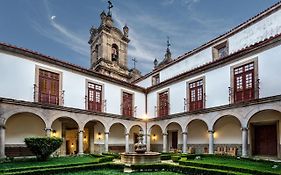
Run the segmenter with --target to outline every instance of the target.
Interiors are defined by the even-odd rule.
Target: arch
[[[129,131],[127,126],[124,124],[118,121],[119,122],[114,122],[109,125],[108,130],[109,132],[110,130],[111,129],[113,125],[119,124],[123,126],[125,130],[125,133],[129,133],[127,132]]]
[[[155,124],[151,125],[148,129],[148,133],[151,133],[153,127],[158,126],[163,134],[163,128],[158,124]]]
[[[4,121],[3,124],[5,125],[8,119],[13,116],[19,114],[24,113],[28,113],[33,114],[41,118],[41,119],[44,123],[46,128],[48,126],[48,122],[46,118],[45,117],[45,116],[41,111],[33,109],[28,109],[28,108],[26,109],[18,109],[12,110],[8,112],[3,114],[2,117],[3,119],[4,117]]]
[[[85,128],[86,125],[91,122],[98,122],[102,124],[105,129],[106,129],[106,122],[100,119],[94,118],[96,119],[87,119],[84,121],[83,121],[82,125],[81,123],[82,128]]]
[[[226,113],[222,114],[219,114],[214,118],[210,124],[210,125],[213,131],[215,125],[216,125],[217,122],[225,117],[232,117],[239,121],[241,128],[242,126],[242,120],[241,122],[240,118],[236,117],[238,115],[234,113]]]
[[[52,126],[53,122],[55,122],[57,119],[62,118],[66,118],[71,119],[76,123],[79,128],[79,129],[83,129],[84,127],[81,123],[80,124],[78,120],[77,122],[77,118],[75,116],[69,115],[64,115],[60,113],[58,113],[58,114],[53,116],[50,120],[49,123],[50,121],[50,128]]]
[[[197,121],[201,121],[202,122],[207,126],[208,130],[212,130],[209,128],[211,128],[208,124],[208,122],[203,119],[199,118],[193,118],[195,119],[191,119],[191,120],[187,122],[185,129],[186,132],[188,129],[188,124],[189,126],[192,122]]]
[[[42,137],[46,136],[46,125],[44,121],[40,117],[33,113],[25,112],[21,113],[17,113],[9,117],[5,124],[6,130],[5,139],[5,143],[8,145],[21,145],[18,147],[22,147],[23,144],[24,146],[24,139],[28,137]],[[11,146],[9,149],[13,149]],[[25,153],[22,154],[26,155]]]
[[[271,106],[273,105],[269,106],[268,105],[264,106],[256,107],[247,113],[244,117],[243,127],[248,127],[249,122],[252,117],[256,114],[263,111],[271,110],[279,112],[281,112],[281,111],[280,107],[276,106]]]
[[[112,61],[114,61],[118,62],[119,56],[119,49],[117,45],[118,44],[113,43],[115,44],[112,44],[112,50],[111,57]]]
[[[133,124],[135,125],[131,125],[128,129],[129,134],[133,128],[137,126],[138,127],[143,130],[144,133],[146,131],[144,129],[141,125],[137,124]]]
[[[181,124],[175,121],[171,121],[171,122],[165,124],[163,128],[164,128],[164,133],[167,133],[167,128],[172,124],[177,124],[180,128],[183,133],[184,130]]]

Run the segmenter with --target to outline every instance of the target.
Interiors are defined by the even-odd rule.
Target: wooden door
[[[234,102],[238,102],[247,101],[253,99],[254,99],[255,80],[254,73],[254,62],[247,64],[234,69]]]
[[[191,111],[198,110],[203,108],[203,80],[200,80],[189,84],[189,111]]]
[[[159,94],[159,102],[158,113],[158,117],[160,117],[167,116],[169,113],[169,106],[168,95],[168,91],[166,91]]]
[[[102,112],[102,86],[97,84],[91,83],[89,83],[88,86],[88,110],[94,111],[97,112]]]
[[[124,116],[127,116],[132,117],[133,115],[133,95],[129,93],[123,92],[123,97],[122,112]]]
[[[277,156],[277,125],[275,124],[271,124],[269,125],[255,125],[254,128],[254,145],[253,154],[256,155],[276,156]]]
[[[39,88],[38,101],[42,103],[53,104],[59,105],[59,74],[51,72],[45,70],[39,69]]]
[[[178,133],[179,132],[176,131],[172,132],[172,147],[173,149],[177,149],[178,145]]]

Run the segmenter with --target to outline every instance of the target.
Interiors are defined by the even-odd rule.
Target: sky
[[[138,60],[136,67],[141,71],[143,75],[151,71],[153,67],[153,61],[156,57],[160,62],[163,58],[166,50],[167,37],[170,38],[172,57],[174,59],[195,48],[224,33],[274,4],[279,0],[152,0],[111,0],[114,6],[112,10],[112,15],[115,25],[121,29],[126,23],[129,28],[129,38],[130,40],[128,52],[128,67],[132,68],[134,57]],[[107,0],[1,0],[0,11],[0,41],[21,47],[30,49],[86,68],[90,68],[89,29],[93,26],[98,27],[100,24],[100,14],[103,10],[107,11]]]

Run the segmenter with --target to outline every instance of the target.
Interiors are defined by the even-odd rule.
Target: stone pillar
[[[150,134],[147,134],[146,140],[147,138],[147,152],[150,152]]]
[[[83,130],[79,130],[78,135],[78,147],[79,145],[78,149],[78,153],[79,155],[83,155],[84,154],[83,149],[83,133],[84,131]]]
[[[126,133],[125,136],[125,151],[126,153],[130,152],[129,147],[129,133]]]
[[[182,151],[183,153],[187,153],[187,132],[183,132],[182,134],[183,138],[183,144]]]
[[[5,154],[5,127],[0,125],[0,158],[5,158],[6,157]]]
[[[90,148],[89,149],[91,154],[95,153],[94,152],[94,136],[95,138],[94,133],[94,128],[90,127],[89,128],[89,146]]]
[[[52,129],[50,128],[45,128],[46,135],[47,137],[51,137],[51,133]]]
[[[241,129],[242,131],[242,157],[247,157],[248,155],[248,128],[245,127]]]
[[[167,133],[163,133],[163,152],[167,152],[167,140],[168,134]]]
[[[105,152],[108,152],[109,150],[109,145],[108,147],[109,141],[109,132],[105,132],[105,141],[104,139],[105,143],[104,142],[105,146]]]
[[[214,131],[212,130],[210,130],[208,131],[209,135],[209,154],[213,154],[214,152]]]

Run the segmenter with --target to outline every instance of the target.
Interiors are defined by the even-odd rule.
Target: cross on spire
[[[135,58],[132,59],[134,65],[134,69],[136,69],[136,67],[137,59]]]
[[[108,15],[111,16],[111,8],[113,8],[113,5],[111,1],[109,0],[108,3]]]
[[[167,50],[169,50],[171,45],[170,42],[169,36],[167,36]]]

